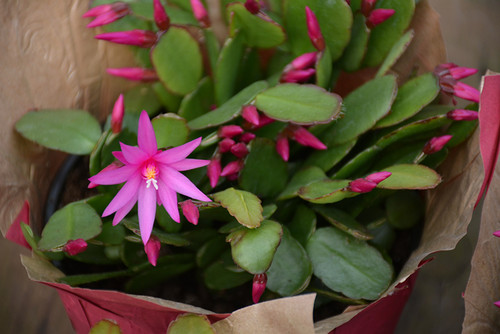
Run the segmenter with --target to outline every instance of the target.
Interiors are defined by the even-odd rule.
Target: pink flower
[[[156,213],[156,203],[163,205],[167,212],[174,221],[180,222],[176,193],[202,201],[212,201],[204,194],[186,177],[179,172],[205,166],[210,162],[208,160],[190,159],[185,158],[201,143],[201,137],[180,146],[163,151],[158,150],[155,134],[147,113],[143,111],[140,116],[138,131],[138,147],[120,143],[122,151],[113,152],[114,156],[125,165],[114,170],[100,172],[88,179],[93,183],[103,185],[119,184],[126,182],[104,211],[103,217],[115,213],[113,220],[114,225],[118,224],[130,211],[137,201],[140,230],[143,242],[145,246],[150,237]]]
[[[92,8],[81,17],[94,17],[95,19],[86,26],[89,28],[106,25],[115,21],[129,14],[130,10],[128,4],[121,2],[114,2],[116,3],[102,5]]]
[[[183,214],[188,221],[194,225],[198,224],[199,215],[199,211],[197,207],[191,200],[186,200],[188,201],[181,202],[181,207]]]
[[[202,28],[207,28],[211,26],[208,14],[201,0],[190,0],[192,9],[193,10],[193,14],[200,24]]]
[[[124,107],[124,98],[123,94],[120,94],[114,105],[111,117],[111,128],[113,133],[117,133],[121,132],[123,119],[125,110]]]
[[[74,256],[85,251],[87,248],[87,242],[83,239],[79,238],[79,239],[69,241],[64,245],[63,250],[65,252],[71,256]]]
[[[267,282],[267,275],[264,273],[260,274],[258,274],[254,275],[252,289],[252,298],[254,303],[258,303],[262,295],[265,290]]]
[[[137,68],[109,68],[105,71],[109,74],[127,79],[132,81],[149,82],[153,82],[158,80],[158,77],[156,73],[153,69]]]
[[[448,142],[452,137],[451,135],[443,135],[445,136],[435,137],[431,138],[425,145],[423,149],[423,153],[429,155],[429,154],[433,154],[441,150]]]
[[[157,237],[153,235],[152,235],[150,239],[147,242],[144,247],[144,250],[148,258],[148,261],[154,266],[156,266],[160,251],[161,247],[161,243]]]
[[[306,14],[306,20],[308,32],[309,37],[314,47],[319,51],[324,50],[325,46],[325,42],[323,37],[321,31],[319,24],[315,15],[307,5],[305,8]]]
[[[96,35],[94,38],[120,44],[138,46],[144,48],[149,48],[155,44],[157,40],[157,37],[155,33],[151,31],[145,30],[134,29],[129,31],[123,31],[104,33]]]
[[[446,114],[448,118],[457,121],[467,121],[474,120],[478,118],[478,112],[472,110],[460,109],[456,109],[451,111]]]
[[[376,26],[384,22],[394,15],[395,11],[394,9],[385,9],[379,8],[381,9],[376,9],[370,12],[369,16],[367,18],[366,25],[371,29],[372,29]]]
[[[154,19],[157,26],[160,30],[165,31],[169,28],[170,24],[170,20],[160,0],[153,0],[154,15]]]

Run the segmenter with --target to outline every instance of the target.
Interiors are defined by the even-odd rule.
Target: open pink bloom
[[[141,68],[109,68],[105,71],[109,74],[127,79],[132,81],[149,82],[153,82],[159,80],[155,70],[151,69]]]
[[[95,38],[119,44],[130,45],[136,46],[144,48],[149,48],[155,44],[157,40],[157,36],[154,32],[146,30],[134,29],[135,30],[112,32],[104,33],[96,35]]]
[[[315,15],[307,5],[305,8],[306,14],[306,20],[308,32],[309,37],[313,45],[318,51],[322,51],[325,47],[325,43],[319,24]]]
[[[82,17],[94,17],[95,19],[90,23],[86,26],[89,28],[106,25],[115,21],[125,16],[130,13],[130,9],[127,3],[120,2],[114,2],[116,3],[100,5],[93,8],[86,12]]]
[[[260,274],[258,274],[254,275],[252,289],[252,298],[254,303],[258,303],[262,295],[265,290],[267,282],[267,275],[264,273]]]
[[[153,2],[154,14],[154,19],[156,24],[159,29],[165,31],[169,28],[170,24],[170,20],[160,0],[154,0]]]
[[[157,203],[164,206],[167,212],[174,221],[180,222],[180,218],[177,200],[177,193],[202,201],[212,201],[204,194],[185,176],[179,172],[205,166],[210,162],[208,160],[190,159],[185,158],[201,143],[201,137],[180,146],[163,151],[158,150],[155,134],[147,113],[143,111],[140,116],[138,130],[138,147],[120,143],[122,151],[113,152],[113,155],[125,165],[115,170],[102,171],[88,179],[93,183],[103,185],[109,185],[125,183],[124,185],[103,212],[103,217],[115,213],[113,220],[114,225],[118,224],[130,211],[137,201],[141,235],[144,245],[149,240],[155,218]]]
[[[160,251],[161,247],[161,243],[157,237],[153,235],[147,242],[144,247],[144,250],[148,258],[148,261],[154,266],[156,266]]]

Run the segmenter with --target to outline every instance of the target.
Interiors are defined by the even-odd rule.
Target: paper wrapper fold
[[[22,0],[0,2],[3,32],[0,36],[0,45],[4,46],[0,59],[3,70],[0,83],[2,154],[0,169],[0,210],[2,221],[0,228],[3,235],[20,211],[25,200],[30,202],[34,228],[41,225],[42,207],[51,180],[64,155],[48,151],[27,141],[15,132],[14,123],[28,110],[34,108],[82,108],[90,111],[102,120],[110,111],[114,100],[127,84],[123,80],[111,78],[105,74],[105,67],[124,67],[131,63],[131,56],[125,47],[111,45],[93,40],[94,31],[86,29],[81,16],[89,6],[87,1],[62,2],[53,0],[41,2]],[[189,305],[109,291],[74,288],[55,282],[63,274],[43,259],[23,257],[23,262],[31,279],[53,287],[58,291],[77,332],[86,334],[92,325],[103,319],[114,319],[125,333],[164,333],[170,321],[180,314],[187,312],[206,314],[219,333],[351,333],[369,327],[373,333],[386,333],[395,328],[400,313],[411,291],[417,269],[430,253],[453,249],[466,232],[483,176],[480,162],[477,132],[466,144],[453,150],[441,170],[444,181],[437,189],[427,192],[426,222],[420,246],[415,250],[392,286],[379,300],[364,308],[353,310],[313,324],[312,313],[314,294],[279,299],[258,304],[227,314],[218,315]],[[445,60],[437,15],[425,1],[419,1],[412,26],[416,33],[412,45],[396,65],[395,70],[402,81],[413,71],[429,71]],[[430,44],[438,47],[429,53]],[[493,195],[500,186],[492,186]]]

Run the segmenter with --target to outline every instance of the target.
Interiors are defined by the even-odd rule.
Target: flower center
[[[157,179],[159,172],[158,168],[156,166],[153,162],[148,162],[144,167],[142,173],[143,176],[146,181],[147,188],[149,188],[153,183],[153,187],[157,190],[158,190]]]

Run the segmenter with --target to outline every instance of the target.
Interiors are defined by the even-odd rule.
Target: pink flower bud
[[[308,81],[315,73],[316,72],[314,68],[308,68],[310,69],[298,70],[292,70],[283,73],[280,79],[280,82],[285,83],[300,83]]]
[[[476,120],[478,117],[478,112],[471,110],[461,109],[457,109],[451,111],[447,113],[447,117],[450,119],[457,121],[464,121]]]
[[[180,203],[183,214],[188,221],[194,225],[198,225],[199,213],[198,207],[190,200],[188,200]]]
[[[435,137],[431,138],[425,145],[423,149],[423,153],[429,155],[429,154],[433,154],[441,150],[448,142],[452,137],[451,135],[443,135],[445,136]]]
[[[200,24],[202,28],[206,28],[210,27],[210,22],[208,14],[201,0],[190,0],[193,13],[195,17]]]
[[[85,251],[86,250],[88,245],[86,241],[83,239],[79,238],[79,239],[69,241],[64,245],[63,250],[65,252],[71,256],[74,256]]]
[[[222,176],[226,176],[234,174],[236,174],[242,169],[243,165],[243,161],[241,160],[234,160],[236,161],[229,162],[223,169],[220,175]]]
[[[221,175],[221,166],[220,159],[218,158],[214,158],[212,159],[211,159],[209,164],[207,167],[207,174],[210,181],[211,188],[215,188]]]
[[[267,275],[264,273],[260,274],[258,274],[254,275],[252,289],[252,298],[254,303],[258,303],[262,295],[265,290],[267,282]]]
[[[256,107],[253,105],[246,105],[242,107],[242,116],[245,120],[254,125],[257,126],[259,125],[259,114]]]
[[[306,53],[301,55],[294,59],[291,63],[293,69],[297,70],[301,70],[314,66],[316,62],[317,56],[317,52],[309,52],[311,53]]]
[[[117,133],[121,132],[123,119],[125,110],[124,107],[124,99],[123,94],[120,94],[114,105],[111,117],[111,128],[113,133]]]
[[[255,0],[247,0],[244,5],[247,10],[254,15],[258,13],[260,9],[260,4]]]
[[[454,95],[463,99],[474,102],[479,103],[480,98],[480,94],[478,90],[468,85],[458,81],[454,87]]]
[[[367,18],[366,25],[371,29],[372,29],[376,26],[384,22],[394,15],[395,11],[394,9],[376,9],[372,11],[371,11],[368,17]]]
[[[461,67],[459,67],[455,65],[455,67],[450,68],[449,71],[450,74],[454,79],[459,80],[470,76],[473,75],[478,72],[478,70],[473,68]]]
[[[494,302],[494,305],[500,308],[500,301],[496,301],[498,302]]]
[[[323,150],[327,149],[327,146],[323,144],[320,140],[310,133],[309,131],[302,127],[298,126],[293,131],[293,139],[303,146],[308,146],[318,150]]]
[[[137,68],[109,68],[105,71],[111,75],[121,77],[132,81],[149,82],[153,82],[158,80],[158,77],[155,71],[151,69]]]
[[[248,144],[251,140],[252,140],[257,136],[253,133],[249,132],[246,132],[242,134],[239,139],[243,142]]]
[[[361,3],[361,10],[362,14],[366,17],[368,17],[374,8],[377,0],[362,0]]]
[[[154,14],[154,19],[157,26],[160,30],[165,31],[169,28],[170,24],[170,20],[160,0],[153,0]]]
[[[311,41],[314,47],[319,51],[323,51],[325,47],[325,42],[321,32],[319,24],[315,15],[308,6],[305,7],[306,15],[306,21],[308,30],[308,34]]]
[[[379,172],[373,173],[365,177],[365,179],[369,181],[374,182],[377,184],[383,181],[392,175],[392,173],[390,172],[383,171]]]
[[[154,266],[156,266],[160,251],[161,247],[161,244],[159,240],[156,236],[152,235],[151,236],[144,247],[144,250],[148,258],[148,261]]]
[[[232,154],[238,158],[243,158],[248,155],[249,152],[247,146],[243,143],[240,142],[232,146],[230,150]]]
[[[377,185],[377,183],[363,178],[359,178],[350,182],[348,186],[348,190],[352,192],[361,193],[366,193],[372,191]]]
[[[113,32],[105,33],[94,36],[97,39],[103,40],[119,44],[132,45],[141,47],[145,48],[149,48],[156,43],[157,37],[155,33],[151,31],[135,29],[136,30]]]
[[[500,237],[500,230],[498,230],[494,232],[493,235],[497,237]]]
[[[220,128],[218,132],[218,136],[221,138],[231,138],[235,136],[239,135],[243,133],[243,129],[240,126],[236,125],[228,125]]]
[[[221,153],[225,153],[230,151],[232,146],[235,145],[235,141],[229,138],[224,138],[223,140],[219,142],[219,152]]]
[[[275,120],[263,114],[262,114],[260,115],[259,116],[259,128],[260,128],[264,126],[272,123],[276,121]]]
[[[289,145],[288,138],[285,136],[280,136],[277,138],[276,145],[276,149],[277,153],[281,156],[284,161],[288,161],[289,157]]]
[[[115,21],[129,14],[130,12],[129,6],[125,3],[121,2],[116,2],[114,3],[97,6],[91,9],[84,14],[83,17],[94,17],[95,19],[86,26],[89,28],[106,25]]]

